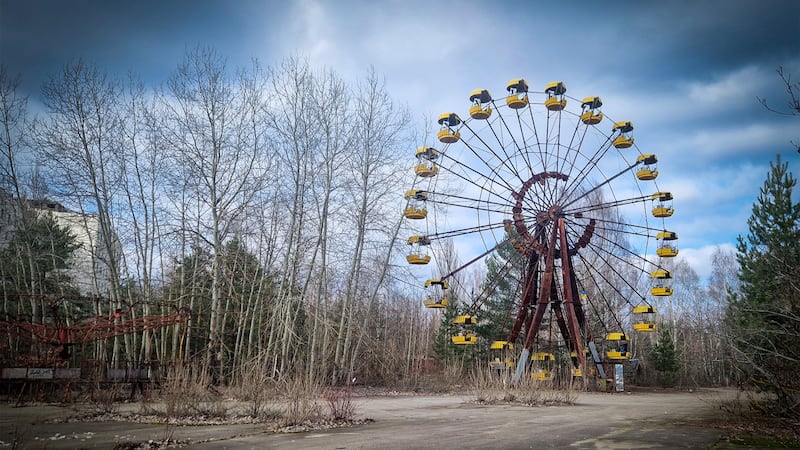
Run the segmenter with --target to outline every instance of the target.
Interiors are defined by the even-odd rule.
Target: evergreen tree
[[[71,265],[70,258],[80,245],[68,227],[59,225],[54,217],[48,213],[40,213],[30,210],[25,210],[21,213],[27,215],[25,220],[20,220],[17,229],[7,247],[0,252],[0,273],[2,277],[3,289],[6,294],[72,294],[76,291],[70,285],[71,280],[67,272]]]
[[[744,375],[743,379],[760,390],[775,395],[774,405],[781,414],[800,415],[800,345],[800,240],[800,203],[791,200],[797,181],[788,170],[788,163],[782,163],[779,155],[777,161],[773,164],[748,221],[749,233],[746,237],[739,236],[737,246],[737,259],[740,265],[739,277],[741,284],[740,295],[731,295],[727,321],[737,364]]]
[[[476,334],[475,325],[462,325],[454,324],[453,321],[457,316],[466,314],[464,306],[451,297],[448,300],[448,306],[444,308],[440,324],[433,344],[433,348],[444,365],[448,367],[460,367],[461,369],[469,367],[473,364],[479,353],[478,345],[457,345],[452,342],[452,337],[460,333],[469,333]],[[482,339],[478,339],[479,344]]]
[[[674,344],[670,330],[662,330],[659,335],[659,339],[653,349],[652,354],[653,365],[657,372],[658,383],[665,387],[671,387],[675,384],[677,372],[680,368],[680,361],[679,356]]]
[[[477,333],[486,349],[493,340],[505,340],[510,332],[517,312],[514,306],[518,305],[520,293],[519,288],[523,263],[523,256],[508,242],[498,247],[497,251],[487,259],[487,273],[486,278],[481,287],[481,295],[485,298],[480,324],[477,328]]]

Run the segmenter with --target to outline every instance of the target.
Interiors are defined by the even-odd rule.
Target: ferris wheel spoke
[[[581,169],[575,177],[571,177],[571,181],[568,186],[564,189],[565,194],[562,198],[570,198],[586,181],[591,173],[596,169],[598,169],[598,164],[607,153],[610,148],[612,148],[612,140],[608,136],[604,143],[600,145],[593,155],[589,157],[586,164]],[[625,170],[630,170],[630,166],[629,168]]]
[[[472,259],[466,263],[444,275],[439,279],[445,280],[451,277],[480,260],[493,252],[499,247],[508,242],[509,239],[505,239],[486,251]]]
[[[499,147],[502,149],[503,154],[502,156],[493,150],[492,146],[490,145],[465,122],[463,127],[470,131],[475,138],[482,144],[481,148],[486,150],[510,173],[521,182],[524,181],[517,168],[509,164],[510,157],[502,143],[494,132],[494,131],[490,123],[488,128],[493,131],[494,136],[500,143]],[[467,139],[463,139],[466,146],[478,157],[489,167],[489,164],[479,156],[475,146],[470,145]],[[497,170],[493,170],[493,173],[497,173]]]
[[[429,201],[436,203],[465,207],[469,207],[471,206],[456,203],[454,202],[448,202],[437,199],[444,198],[466,201],[476,205],[487,205],[487,208],[479,208],[481,209],[488,210],[500,213],[506,211],[501,208],[509,208],[514,204],[510,202],[498,202],[485,199],[480,199],[463,196],[435,191],[431,191],[431,194],[434,194],[435,198]],[[496,210],[488,209],[489,206],[493,206],[499,208]]]
[[[440,200],[429,200],[430,203],[435,204],[443,205],[457,208],[466,209],[491,213],[495,213],[500,214],[505,211],[501,209],[495,209],[478,205],[466,205],[459,203],[442,201]]]
[[[428,235],[431,240],[442,239],[447,239],[452,237],[498,229],[505,227],[503,223],[493,223],[491,224],[482,225],[451,230],[435,233]]]
[[[617,173],[597,184],[587,191],[580,196],[572,200],[565,203],[562,207],[566,208],[570,206],[578,201],[582,198],[587,196],[592,193],[608,185],[613,181],[619,177],[627,173],[640,163],[637,162],[621,170]],[[563,197],[568,199],[568,196]]]
[[[455,167],[459,167],[467,171],[466,173],[470,173],[475,175],[479,178],[491,183],[498,182],[495,179],[454,158],[450,157],[446,154],[442,154],[442,158],[451,161]],[[440,164],[439,167],[448,173],[476,187],[480,190],[485,189],[484,186],[473,179],[461,173],[450,166]],[[503,180],[500,180],[503,187],[513,192],[513,187]]]
[[[590,246],[593,252],[599,256],[600,256],[600,252],[632,268],[641,273],[646,273],[646,270],[640,266],[634,264],[630,259],[621,257],[619,254],[610,251],[601,246]],[[603,241],[626,254],[644,263],[649,264],[650,262],[646,258],[613,240],[605,237],[600,237]]]
[[[490,171],[493,176],[491,177],[486,177],[495,180],[499,180],[503,181],[508,189],[513,189],[511,185],[506,181],[504,177],[500,177],[498,170],[495,166],[493,166],[480,155],[475,146],[471,145],[468,140],[462,139],[464,145],[474,156],[480,160],[484,167],[485,167]],[[494,157],[499,159],[499,157],[494,151],[490,151]],[[517,174],[515,170],[512,169],[511,173]],[[463,126],[467,126],[466,124]]]
[[[489,283],[484,284],[482,289],[466,309],[468,314],[476,314],[486,302],[497,290],[501,281],[507,281],[509,277],[515,280],[518,285],[520,281],[511,275],[514,263],[513,259],[506,259],[501,267],[496,271],[500,274],[506,275],[503,277],[498,277],[488,280]],[[514,307],[513,302],[509,302],[509,307]]]
[[[643,202],[650,199],[650,196],[641,196],[639,197],[635,197],[617,200],[586,205],[577,207],[574,209],[564,209],[564,213],[571,215],[602,210],[606,210],[613,209],[620,206],[628,205]]]
[[[568,158],[571,153],[575,153],[576,158],[581,146],[582,139],[577,146],[573,145],[580,126],[580,122],[576,122],[569,139],[568,143],[563,144],[561,139],[562,119],[563,109],[551,114],[556,115],[557,129],[555,139],[555,146],[556,150],[555,159],[555,166],[557,171],[561,173],[567,173],[568,179],[574,167],[574,162],[570,163]],[[563,156],[561,155],[562,149],[564,152]],[[550,112],[547,117],[551,117]]]
[[[522,140],[522,145],[519,144],[514,134],[504,116],[500,115],[500,120],[515,150],[521,154],[526,163],[527,168],[530,172],[534,171],[532,162],[530,161],[527,141],[525,138],[526,134],[524,131],[523,121],[521,119],[519,110],[515,110],[515,115],[519,129],[519,135]],[[538,137],[534,121],[531,121],[533,128],[534,138],[538,146]],[[492,131],[495,136],[499,140],[497,132],[492,127]],[[542,159],[541,163],[543,168],[545,167],[545,163]],[[532,118],[532,111],[529,107],[528,109],[531,113]]]
[[[610,233],[618,233],[622,232],[617,228],[611,227],[596,226],[597,231],[604,231]],[[645,232],[639,232],[629,231],[624,234],[631,235],[646,238],[650,237],[650,234]]]
[[[612,265],[602,267],[606,270],[600,270],[597,265],[587,261],[583,255],[578,256],[583,261],[585,266],[590,274],[597,287],[606,287],[598,290],[604,294],[600,296],[610,312],[617,311],[606,293],[608,289],[611,289],[617,298],[621,299],[631,306],[631,304],[624,292],[619,287],[616,282],[620,281],[633,293],[639,292],[635,286],[630,283],[625,276],[621,273]],[[616,313],[611,315],[613,316],[621,330],[622,326]],[[602,255],[595,250],[597,249],[591,249],[595,256],[602,257]],[[598,279],[602,280],[603,284],[598,283]]]
[[[520,145],[508,126],[508,125],[503,116],[500,116],[500,121],[504,130],[511,140],[515,156],[516,155],[520,155],[525,163],[525,167],[529,173],[533,173],[533,167],[526,144],[525,134],[520,126],[520,137],[522,140],[522,148]],[[490,124],[489,128],[498,144],[503,150],[506,155],[507,159],[511,159],[506,150],[507,145],[504,144],[498,132],[503,130],[498,130]],[[522,176],[518,173],[518,178],[522,181]]]
[[[588,126],[584,125],[579,121],[577,121],[570,142],[567,146],[568,151],[564,158],[564,166],[569,166],[568,176],[571,178],[577,163],[578,157],[581,153],[580,150],[583,146],[586,135],[588,131]],[[581,129],[583,130],[578,141],[577,145],[573,145],[575,139]],[[567,159],[567,155],[569,155],[571,149],[573,154],[571,162]],[[562,167],[561,171],[563,172],[564,168]]]
[[[629,223],[607,219],[597,219],[596,218],[597,222],[606,223],[611,225],[615,225],[624,227],[632,229],[644,230],[657,233],[664,230],[652,227],[645,225],[641,225]],[[642,236],[646,236],[652,237],[650,234],[639,234]],[[619,228],[607,228],[610,230],[615,230]]]

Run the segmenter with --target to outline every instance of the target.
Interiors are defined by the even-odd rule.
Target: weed
[[[330,410],[330,415],[333,420],[351,420],[355,415],[355,405],[352,398],[352,390],[348,387],[344,388],[329,388],[324,391],[323,396]]]

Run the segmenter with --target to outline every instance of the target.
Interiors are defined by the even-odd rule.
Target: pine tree
[[[484,298],[480,324],[477,328],[477,333],[486,348],[493,340],[503,340],[507,339],[517,311],[512,307],[519,302],[519,285],[523,263],[523,257],[509,242],[498,247],[497,251],[487,259],[487,273],[480,295]]]
[[[748,221],[749,233],[746,237],[738,236],[737,257],[740,267],[741,294],[731,296],[727,319],[737,365],[743,373],[743,379],[761,391],[773,394],[778,413],[800,416],[800,345],[800,234],[800,203],[791,200],[797,181],[788,170],[788,163],[782,163],[779,155],[777,161],[773,164]]]
[[[671,332],[665,329],[660,332],[658,341],[653,349],[652,356],[654,367],[658,373],[657,377],[660,384],[664,387],[671,387],[675,384],[677,372],[680,368],[680,359],[672,338]]]
[[[445,367],[464,369],[472,366],[478,356],[480,351],[478,345],[457,345],[452,342],[452,336],[461,333],[475,333],[474,325],[457,325],[453,323],[454,319],[458,316],[466,313],[464,306],[451,297],[448,300],[448,305],[443,311],[441,321],[434,340],[433,347],[438,356]]]
[[[71,294],[76,292],[70,285],[71,280],[67,272],[72,263],[70,259],[75,251],[80,247],[75,235],[65,226],[61,226],[51,214],[26,210],[22,213],[28,215],[27,220],[19,221],[19,226],[7,247],[0,252],[0,271],[2,275],[3,291],[7,294]]]

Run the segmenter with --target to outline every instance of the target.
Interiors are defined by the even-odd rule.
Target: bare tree
[[[716,384],[729,385],[735,377],[734,370],[728,357],[730,353],[730,347],[725,335],[725,316],[727,308],[727,302],[731,295],[737,295],[739,291],[739,267],[734,250],[716,247],[712,255],[712,271],[707,285],[708,299],[702,320],[705,336],[704,340],[708,343],[706,352],[702,359],[708,367],[708,381]]]
[[[172,152],[174,165],[180,168],[189,202],[198,205],[198,229],[182,231],[193,233],[211,250],[211,300],[209,312],[205,367],[220,380],[224,377],[223,364],[227,353],[220,332],[225,314],[223,302],[224,277],[222,259],[224,246],[256,194],[264,185],[265,175],[261,165],[266,143],[258,132],[255,136],[250,122],[255,111],[247,102],[262,100],[261,92],[252,92],[262,83],[249,82],[264,75],[256,64],[250,72],[241,72],[238,80],[233,80],[226,66],[225,59],[212,49],[199,47],[187,52],[185,58],[167,84],[169,97],[164,104],[166,110],[164,138]]]
[[[8,190],[16,199],[20,200],[26,195],[21,185],[20,162],[21,157],[19,153],[25,146],[25,141],[29,124],[27,113],[28,97],[18,95],[17,91],[20,81],[19,77],[12,78],[8,73],[5,66],[0,65],[0,120],[2,120],[2,130],[0,130],[0,156],[4,162],[0,166],[0,188]]]
[[[371,69],[362,83],[358,85],[354,101],[355,137],[352,154],[349,162],[350,180],[346,190],[347,200],[350,207],[350,235],[354,246],[344,294],[334,362],[334,370],[349,366],[349,373],[343,374],[334,372],[333,379],[337,383],[344,374],[350,381],[360,353],[364,327],[371,319],[380,290],[387,273],[394,243],[398,233],[401,219],[399,203],[391,202],[392,198],[397,199],[397,188],[404,174],[401,155],[408,154],[399,150],[411,147],[405,137],[409,122],[408,113],[394,103],[386,90],[385,82]],[[354,319],[358,298],[366,298],[367,304],[361,327],[357,328]],[[373,247],[375,241],[384,242],[383,246]],[[377,259],[381,264],[374,264]]]
[[[791,74],[785,72],[782,66],[779,66],[776,71],[784,84],[787,92],[788,98],[786,106],[789,109],[775,108],[768,104],[768,101],[764,98],[757,97],[758,101],[769,111],[782,115],[793,116],[800,116],[800,83],[791,81]],[[789,141],[797,150],[800,154],[800,143]]]
[[[167,153],[160,142],[162,131],[160,117],[154,97],[137,78],[130,75],[121,99],[121,153],[120,165],[123,180],[124,208],[120,209],[121,237],[125,249],[123,269],[126,273],[128,302],[132,304],[141,303],[141,314],[147,315],[157,312],[150,308],[157,300],[155,291],[157,274],[161,265],[159,241],[161,231],[158,225],[158,217],[164,214],[163,205],[159,200],[166,184]],[[154,351],[153,332],[146,330],[141,335],[141,351],[136,352],[134,359],[138,366],[140,358],[144,363],[149,363]],[[136,336],[132,336],[134,348],[139,348]],[[131,313],[134,317],[139,311],[132,308]],[[160,330],[162,340],[167,330]],[[160,308],[159,313],[173,312]]]
[[[284,231],[280,233],[283,241],[281,263],[282,275],[270,318],[268,351],[274,351],[277,360],[275,370],[281,374],[289,364],[289,356],[297,346],[297,319],[302,305],[303,289],[308,285],[301,280],[303,264],[315,243],[309,232],[317,218],[311,217],[313,210],[307,206],[310,201],[310,188],[316,176],[314,162],[319,149],[320,137],[316,132],[316,115],[314,111],[313,93],[315,88],[315,79],[308,62],[295,58],[288,58],[271,74],[271,103],[269,108],[268,123],[275,137],[275,149],[278,156],[279,170],[283,175],[279,185],[279,207],[286,215],[286,222],[282,224]]]
[[[336,192],[341,188],[343,167],[352,145],[353,133],[352,120],[349,113],[349,92],[345,83],[331,69],[315,75],[315,82],[311,90],[314,118],[317,122],[320,138],[320,148],[314,163],[316,176],[311,186],[318,221],[316,241],[309,264],[311,269],[302,291],[305,294],[312,274],[316,277],[314,284],[311,333],[309,345],[307,372],[309,377],[314,378],[322,374],[318,362],[323,359],[328,346],[328,333],[324,332],[328,316],[327,305],[331,271],[329,270],[331,247],[330,238],[333,233],[331,225],[341,221],[345,216],[337,206]]]
[[[19,77],[12,78],[8,73],[5,66],[0,65],[0,117],[2,129],[0,133],[0,157],[3,161],[0,165],[0,250],[2,250],[18,228],[26,228],[27,216],[24,212],[26,192],[21,184],[20,163],[20,153],[24,146],[28,127],[27,110],[27,97],[17,95]],[[26,250],[31,272],[33,267],[32,251],[29,244]],[[33,317],[40,317],[36,302],[32,300],[31,304]],[[7,286],[3,282],[4,311],[7,311]],[[37,286],[32,286],[34,292]]]
[[[84,227],[87,231],[88,244],[94,268],[90,293],[109,296],[112,309],[123,308],[120,292],[120,272],[121,250],[116,238],[114,217],[121,178],[120,164],[119,105],[120,86],[118,82],[93,65],[78,60],[66,66],[58,76],[50,79],[44,86],[42,91],[47,113],[46,119],[35,122],[35,137],[39,156],[60,199],[81,212]],[[114,338],[112,364],[121,364],[119,340]],[[97,309],[98,315],[111,313]],[[95,219],[97,231],[93,232]]]

